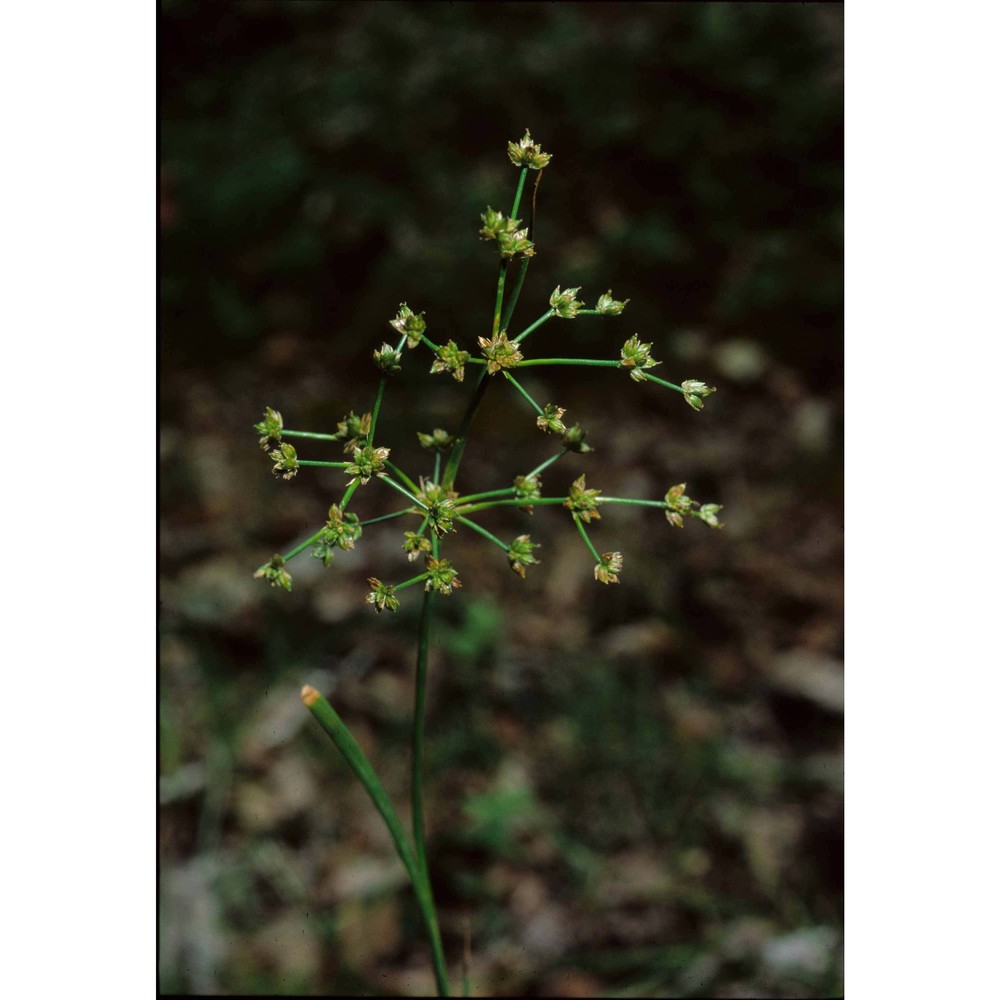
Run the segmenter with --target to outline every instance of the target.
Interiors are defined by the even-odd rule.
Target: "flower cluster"
[[[258,569],[254,574],[254,579],[266,579],[271,586],[279,586],[289,592],[292,588],[292,577],[284,568],[285,560],[281,555],[275,554],[268,563]]]
[[[361,440],[366,439],[370,430],[372,414],[369,412],[358,416],[352,410],[344,419],[338,422],[337,431],[333,436],[335,440],[343,441],[343,450],[345,454],[350,454],[358,447]]]
[[[350,512],[345,513],[336,503],[330,507],[326,524],[316,541],[312,554],[323,561],[324,566],[330,566],[337,548],[346,551],[353,549],[356,541],[361,537],[362,529],[358,516]]]
[[[373,356],[375,363],[379,370],[386,374],[393,374],[398,373],[401,369],[400,363],[402,355],[400,351],[394,349],[389,343],[384,342],[380,348],[374,351]]]
[[[395,587],[390,584],[384,584],[378,578],[372,577],[367,580],[370,590],[366,598],[366,602],[374,607],[377,614],[385,610],[396,611],[399,607],[399,602],[395,595]]]
[[[503,331],[491,338],[479,337],[478,342],[483,355],[487,362],[487,369],[492,376],[503,369],[514,368],[524,358],[517,345],[508,340],[506,331]]]
[[[574,319],[584,303],[576,298],[580,288],[573,288],[562,291],[558,285],[551,295],[549,301],[550,308],[555,316],[565,319]]]
[[[716,391],[716,387],[709,387],[706,383],[696,380],[686,380],[681,383],[681,388],[684,394],[685,401],[696,411],[700,411],[704,405],[703,399]]]
[[[531,542],[529,535],[525,534],[516,537],[509,547],[507,555],[511,569],[523,579],[526,575],[526,567],[537,564],[541,561],[533,555],[533,550],[539,548],[539,544]]]
[[[274,463],[272,470],[273,474],[279,475],[286,480],[290,480],[297,474],[299,467],[296,450],[290,443],[282,442],[277,449],[271,451],[268,456]]]
[[[407,339],[407,345],[411,350],[418,346],[426,329],[426,322],[423,318],[424,314],[415,314],[406,303],[401,303],[396,316],[388,324],[401,335],[405,335]]]
[[[450,340],[437,349],[435,359],[429,371],[433,374],[447,372],[451,373],[454,379],[459,382],[464,381],[465,365],[470,357],[469,352],[459,349],[454,340]]]
[[[637,334],[629,338],[621,349],[621,359],[618,366],[630,370],[630,377],[636,381],[644,381],[646,377],[643,370],[659,365],[659,361],[654,360],[651,356],[652,343],[641,343]]]
[[[512,163],[516,166],[526,167],[536,170],[541,170],[549,164],[552,156],[544,152],[539,144],[532,139],[530,131],[526,129],[524,136],[517,142],[508,142],[508,155]]]
[[[586,433],[578,423],[566,429],[562,437],[562,445],[569,451],[577,453],[588,453],[594,450],[585,442]]]
[[[611,290],[609,290],[598,298],[596,305],[597,312],[602,315],[618,316],[623,312],[625,307],[630,300],[617,301],[613,299]]]
[[[479,232],[480,238],[485,241],[496,241],[501,258],[511,259],[517,256],[528,258],[535,254],[534,244],[529,238],[528,228],[521,228],[521,220],[511,217],[506,217],[501,213],[489,207],[481,216],[483,225]]]
[[[430,553],[432,550],[432,543],[428,538],[418,533],[410,531],[406,531],[404,537],[403,548],[409,562],[415,561],[421,554]]]
[[[700,503],[685,495],[686,484],[679,484],[670,488],[664,497],[664,501],[666,506],[664,511],[667,521],[673,526],[683,528],[683,517],[690,516],[698,518],[711,527],[718,528],[723,527],[717,516],[719,511],[723,509],[722,505],[711,503]]]
[[[280,444],[283,423],[281,414],[270,407],[266,407],[263,420],[253,426],[260,436],[259,443],[262,449],[266,451],[271,447],[272,443]]]
[[[604,584],[619,583],[619,578],[617,574],[622,570],[623,558],[621,552],[605,552],[595,566],[594,573],[595,580]]]
[[[599,520],[601,516],[598,510],[600,490],[595,488],[591,489],[586,488],[586,475],[581,475],[571,486],[564,504],[574,515],[583,521]]]
[[[441,428],[435,428],[430,435],[422,432],[417,432],[417,437],[422,448],[440,453],[450,447],[454,440],[454,437]]]
[[[390,449],[385,447],[376,447],[366,444],[353,450],[353,462],[347,464],[345,471],[349,474],[360,479],[361,484],[366,484],[372,477],[380,474],[384,470],[386,461],[390,453]]]
[[[428,577],[425,583],[425,591],[433,590],[447,596],[451,594],[454,589],[460,589],[462,585],[458,577],[458,572],[448,560],[435,558],[428,555],[425,560],[425,565],[428,573]]]
[[[543,409],[543,413],[537,417],[536,422],[537,426],[546,433],[551,432],[558,434],[565,434],[566,428],[561,419],[565,412],[565,409],[554,404],[546,404]]]

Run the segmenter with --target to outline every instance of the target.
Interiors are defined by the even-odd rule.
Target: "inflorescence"
[[[602,496],[599,488],[588,488],[584,474],[574,481],[566,496],[543,496],[541,473],[568,453],[592,453],[580,424],[564,422],[565,408],[551,402],[540,405],[511,374],[528,367],[574,365],[623,369],[636,382],[652,382],[678,392],[695,411],[703,410],[705,398],[717,390],[694,378],[675,384],[650,373],[661,362],[652,358],[653,343],[642,343],[638,332],[625,340],[618,359],[527,358],[521,349],[525,339],[550,319],[573,320],[590,315],[621,316],[629,300],[615,300],[609,288],[591,309],[579,298],[580,288],[554,289],[545,313],[513,338],[507,329],[531,258],[535,253],[533,218],[527,223],[516,217],[529,171],[535,171],[535,186],[552,157],[526,132],[521,140],[508,143],[508,157],[520,170],[514,206],[509,216],[488,207],[481,217],[480,239],[495,243],[501,267],[491,335],[478,337],[479,357],[449,339],[441,346],[428,338],[426,318],[403,302],[388,325],[399,335],[398,343],[384,342],[374,350],[374,362],[381,374],[372,411],[360,415],[350,412],[331,434],[286,430],[280,413],[268,407],[255,429],[277,476],[290,481],[305,466],[338,468],[349,478],[342,497],[330,507],[328,521],[313,536],[283,556],[277,554],[253,574],[289,591],[293,583],[285,564],[307,549],[327,567],[338,550],[352,550],[367,525],[411,515],[420,525],[404,533],[401,548],[407,562],[423,561],[424,572],[399,584],[388,584],[371,577],[366,601],[378,612],[399,609],[398,592],[422,582],[424,590],[449,595],[462,585],[456,568],[440,555],[443,537],[467,527],[503,550],[512,570],[520,577],[540,561],[533,553],[541,547],[525,533],[506,543],[470,518],[473,514],[500,506],[515,506],[529,514],[536,505],[560,505],[568,511],[594,560],[594,579],[605,584],[618,583],[624,560],[620,551],[597,553],[585,525],[601,518],[599,508],[607,504],[628,504],[661,508],[670,526],[683,527],[685,518],[694,518],[719,529],[721,504],[697,502],[686,495],[686,483],[670,487],[662,501]],[[416,434],[422,447],[433,456],[433,474],[414,480],[390,461],[391,448],[375,444],[378,417],[387,380],[402,369],[404,346],[412,351],[424,347],[433,355],[430,374],[448,374],[462,383],[469,367],[479,370],[475,393],[457,431],[438,428]],[[511,486],[463,495],[453,486],[471,425],[490,378],[499,374],[532,409],[537,428],[560,439],[560,450],[532,471],[515,477]],[[357,489],[374,479],[404,498],[406,504],[392,513],[365,521],[346,509]],[[326,461],[301,459],[287,437],[340,443],[348,461]],[[516,261],[521,265],[517,281],[504,302],[507,270]]]

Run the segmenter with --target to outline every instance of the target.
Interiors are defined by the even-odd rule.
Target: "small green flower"
[[[267,564],[259,569],[254,574],[254,579],[266,579],[271,586],[279,586],[290,592],[292,588],[292,577],[284,568],[285,560],[281,555],[275,554]]]
[[[565,319],[571,319],[575,318],[580,308],[585,304],[581,301],[577,301],[576,297],[580,287],[562,291],[558,285],[551,295],[549,301],[550,306],[557,317]]]
[[[377,475],[383,471],[390,452],[389,448],[381,447],[375,448],[366,444],[361,447],[355,447],[353,455],[354,461],[346,466],[345,472],[354,477],[360,478],[361,484],[366,484],[372,476]]]
[[[520,224],[520,220],[504,216],[502,212],[495,211],[488,206],[486,212],[481,215],[483,225],[478,234],[483,241],[497,240],[501,237],[516,232]]]
[[[469,352],[459,349],[457,345],[452,339],[437,350],[435,359],[430,370],[431,374],[450,372],[455,380],[461,383],[464,379],[464,366],[470,356]]]
[[[280,444],[283,427],[282,415],[268,406],[264,412],[264,419],[253,426],[260,436],[259,443],[262,449],[266,451],[270,448],[272,443]]]
[[[434,590],[445,595],[450,595],[454,589],[460,589],[462,585],[458,577],[458,572],[448,560],[438,560],[428,555],[425,560],[425,566],[430,575],[425,582],[425,591]]]
[[[711,527],[716,528],[720,528],[724,526],[720,523],[717,517],[718,512],[722,510],[724,506],[714,503],[705,503],[700,506],[700,509],[694,512],[694,516],[700,519]]]
[[[684,398],[693,409],[700,411],[704,405],[703,399],[718,390],[714,387],[710,387],[704,382],[697,380],[686,380],[680,384],[684,394]]]
[[[531,138],[530,131],[526,130],[524,136],[517,142],[508,142],[508,154],[511,161],[515,166],[526,167],[536,170],[541,170],[549,164],[552,154],[544,153],[540,145]]]
[[[491,339],[479,337],[478,342],[487,361],[487,369],[492,376],[502,369],[515,368],[524,357],[516,344],[508,340],[506,331],[502,331],[499,335]]]
[[[367,581],[371,589],[366,598],[366,602],[374,606],[376,613],[380,613],[387,609],[394,612],[399,609],[399,602],[395,595],[395,588],[390,584],[383,584],[379,579],[372,577]]]
[[[401,303],[397,315],[391,320],[389,325],[395,329],[399,334],[407,336],[407,346],[412,349],[418,345],[426,329],[426,322],[423,318],[424,314],[415,314],[406,303]]]
[[[424,536],[418,534],[414,532],[406,531],[403,546],[408,562],[414,562],[420,554],[431,552],[432,547],[430,540]]]
[[[533,550],[539,548],[540,544],[532,543],[528,534],[517,536],[511,544],[507,554],[508,560],[512,570],[523,579],[526,575],[526,567],[541,562],[533,555]]]
[[[327,522],[316,542],[312,555],[322,560],[325,567],[329,566],[333,559],[336,548],[346,551],[353,550],[356,541],[361,537],[362,530],[358,516],[349,512],[343,513],[338,505],[334,504],[329,509]]]
[[[352,410],[342,421],[338,422],[338,429],[334,436],[338,440],[344,442],[343,448],[344,454],[349,454],[359,446],[360,439],[367,438],[371,424],[371,412],[358,416]]]
[[[420,488],[416,494],[418,499],[428,506],[434,502],[447,499],[452,500],[458,496],[457,492],[445,490],[442,485],[420,475],[419,480]]]
[[[268,457],[275,463],[271,471],[276,475],[283,473],[282,478],[288,480],[292,479],[298,473],[299,465],[295,449],[290,443],[281,443],[277,449],[271,451]]]
[[[388,343],[384,342],[380,348],[374,351],[373,358],[377,367],[385,374],[393,374],[398,373],[401,369],[400,362],[402,357],[401,352],[396,350]]]
[[[431,529],[438,537],[455,530],[454,521],[456,506],[454,500],[447,498],[431,501],[428,510],[424,512],[429,521]]]
[[[619,302],[613,299],[611,290],[609,290],[598,298],[596,308],[599,314],[616,316],[621,315],[630,298]]]
[[[418,439],[422,448],[436,452],[442,452],[452,444],[454,437],[441,428],[435,428],[431,434],[417,432]]]
[[[566,428],[561,419],[565,412],[565,408],[560,407],[554,404],[546,404],[544,407],[544,413],[536,418],[536,424],[543,432],[547,433],[551,431],[558,434],[562,434],[566,432]]]
[[[631,378],[636,381],[645,381],[646,377],[642,369],[649,369],[661,363],[653,359],[650,354],[652,343],[644,344],[639,341],[639,337],[636,333],[626,341],[621,350],[621,360],[618,367],[629,369]]]
[[[622,570],[623,558],[621,552],[605,552],[601,557],[600,562],[595,565],[594,572],[595,580],[604,584],[619,583],[619,578],[617,574]]]
[[[695,503],[691,498],[685,495],[686,484],[679,484],[671,487],[663,498],[667,506],[665,513],[666,518],[671,525],[683,528],[683,517],[691,514],[694,509]]]
[[[528,509],[530,512],[530,500],[541,497],[542,481],[538,476],[525,476],[521,475],[516,477],[513,483],[516,498],[522,500],[529,501]]]
[[[569,494],[563,505],[583,520],[588,523],[592,520],[599,520],[601,516],[597,509],[600,502],[599,497],[600,489],[587,489],[585,475],[581,475],[570,487]]]
[[[527,258],[535,255],[535,245],[528,237],[528,228],[499,234],[497,238],[498,247],[501,257],[509,260],[519,256]]]
[[[579,424],[575,424],[566,430],[562,438],[562,443],[565,448],[573,452],[580,453],[587,453],[595,450],[585,443],[586,432],[581,428]]]

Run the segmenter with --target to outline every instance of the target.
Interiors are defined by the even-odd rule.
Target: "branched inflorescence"
[[[469,528],[504,551],[510,568],[521,577],[540,560],[533,554],[540,547],[525,533],[505,543],[472,519],[473,514],[496,507],[513,506],[529,513],[535,505],[560,505],[567,510],[594,560],[594,580],[605,584],[618,583],[623,564],[621,552],[597,552],[585,527],[601,517],[600,508],[608,504],[628,504],[661,508],[670,526],[683,527],[685,518],[695,518],[718,529],[720,504],[698,502],[685,495],[686,483],[670,487],[662,500],[608,497],[587,486],[585,475],[575,480],[565,496],[544,496],[541,474],[567,453],[591,453],[580,424],[565,421],[566,409],[554,402],[538,403],[514,376],[516,371],[533,367],[572,365],[621,369],[638,383],[650,382],[677,392],[698,412],[714,389],[696,378],[672,383],[650,372],[662,363],[652,356],[653,345],[634,333],[623,344],[618,358],[527,357],[522,348],[528,337],[551,319],[574,321],[587,316],[621,316],[629,300],[616,300],[609,288],[591,309],[578,297],[581,289],[556,287],[548,299],[548,310],[514,337],[508,329],[534,247],[534,197],[542,172],[552,159],[527,132],[522,139],[508,144],[508,158],[520,170],[516,198],[509,216],[489,206],[481,216],[480,240],[494,244],[500,260],[496,301],[491,330],[477,338],[478,356],[449,337],[442,345],[429,339],[426,318],[403,302],[388,325],[399,336],[398,342],[383,342],[372,355],[381,375],[372,409],[360,415],[350,412],[331,434],[286,430],[280,413],[268,407],[255,429],[277,475],[288,481],[308,466],[339,468],[349,478],[342,495],[330,508],[328,521],[312,537],[283,556],[277,554],[254,575],[290,591],[293,582],[285,564],[308,548],[328,567],[338,550],[352,550],[367,525],[409,516],[419,522],[414,530],[404,531],[401,547],[405,561],[423,563],[424,571],[403,583],[389,584],[371,577],[366,601],[378,612],[399,609],[398,592],[422,582],[424,590],[449,595],[462,586],[456,568],[441,556],[442,541],[448,534]],[[390,462],[391,448],[376,444],[379,413],[387,381],[402,369],[404,349],[425,349],[431,354],[430,374],[446,374],[463,383],[468,369],[479,370],[475,390],[460,425],[452,432],[439,428],[417,434],[420,444],[433,458],[433,472],[414,479]],[[539,431],[560,439],[560,449],[532,471],[515,477],[510,486],[462,494],[454,485],[474,417],[492,377],[500,376],[531,409]],[[364,521],[347,509],[356,490],[374,480],[400,496],[406,504],[390,514]],[[287,438],[340,443],[347,461],[303,460]],[[529,221],[517,217],[527,176],[533,172],[535,179]],[[516,261],[520,269],[512,289],[507,289],[507,272]]]

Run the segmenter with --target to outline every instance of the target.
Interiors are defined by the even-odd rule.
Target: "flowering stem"
[[[441,484],[446,490],[451,489],[461,460],[465,445],[472,423],[489,383],[485,368],[481,374],[475,390],[451,448]]]
[[[281,429],[281,435],[284,436],[306,438],[330,441],[338,441],[343,439],[335,435],[322,433]]]
[[[521,266],[519,270],[517,279],[505,309],[501,323],[501,329],[507,330],[519,297],[530,261],[530,258],[524,257],[521,262]]]
[[[381,481],[387,484],[412,501],[416,505],[424,510],[428,510],[430,508],[402,486],[382,472],[377,478]]]
[[[301,466],[328,467],[342,469],[346,468],[351,463],[341,462],[332,462],[298,459],[298,464]]]
[[[472,521],[459,515],[456,519],[464,525],[474,530],[484,537],[501,547],[505,552],[509,551],[510,547],[484,528]]]
[[[500,265],[492,330],[493,337],[496,338],[500,328],[500,323],[504,288],[507,269],[509,261],[503,260]]]
[[[568,453],[569,449],[564,449],[562,450],[545,461],[525,476],[525,479],[530,479],[538,475],[547,468],[563,456]]]
[[[430,940],[433,964],[439,992],[444,997],[448,996],[447,974],[436,913],[428,879],[415,858],[400,820],[384,788],[363,751],[331,704],[313,688],[307,686],[302,689],[302,699],[312,714],[343,756],[365,789],[386,825],[401,860],[409,875],[417,898],[418,906]]]
[[[645,372],[645,378],[658,384],[672,389],[679,392],[684,393],[684,389],[680,386]]]
[[[419,512],[410,507],[405,509],[360,522],[362,527],[389,520],[398,518],[408,514],[419,514]]]
[[[620,367],[620,362],[612,360],[565,358],[544,358],[540,359],[531,359],[520,361],[516,367],[563,365],[609,367]]]
[[[441,462],[441,454],[440,451],[436,452],[435,453],[433,479],[434,484],[439,482]]]
[[[435,344],[431,341],[423,334],[420,335],[420,340],[424,343],[431,349],[436,352],[440,349],[440,345]]]
[[[528,167],[522,167],[510,217],[512,218],[516,217],[521,199],[526,178],[528,171]]]
[[[476,501],[495,497],[508,496],[516,492],[512,486],[507,488],[484,492],[461,497],[456,500],[456,504],[470,503]]]
[[[594,547],[584,526],[578,515],[574,514],[573,517],[579,531],[588,548],[594,557],[596,562],[600,565],[601,558]]]
[[[567,498],[520,498],[505,500],[496,500],[457,508],[457,513],[467,514],[499,506],[515,506],[522,507],[527,506],[564,504]]]
[[[381,404],[386,380],[384,376],[379,381],[375,402],[373,407],[371,421],[368,436],[368,445],[372,446],[374,439],[375,430]]]
[[[408,488],[414,492],[419,492],[420,488],[416,483],[391,461],[386,460],[386,465]]]
[[[544,411],[518,382],[505,370],[503,373],[505,377],[531,405],[540,416],[544,416]]]
[[[659,501],[640,499],[611,497],[602,495],[597,499],[601,503],[617,503],[630,505],[656,507],[663,510],[669,506],[665,501]]]
[[[360,486],[361,485],[360,478],[356,478],[353,482],[348,485],[339,505],[342,511],[345,511],[349,502],[353,495]]]
[[[523,331],[514,339],[513,343],[519,343],[524,340],[527,336],[556,314],[550,309],[537,320]]]
[[[393,585],[393,590],[398,591],[416,584],[425,580],[430,576],[429,572],[425,572],[400,584]]]

